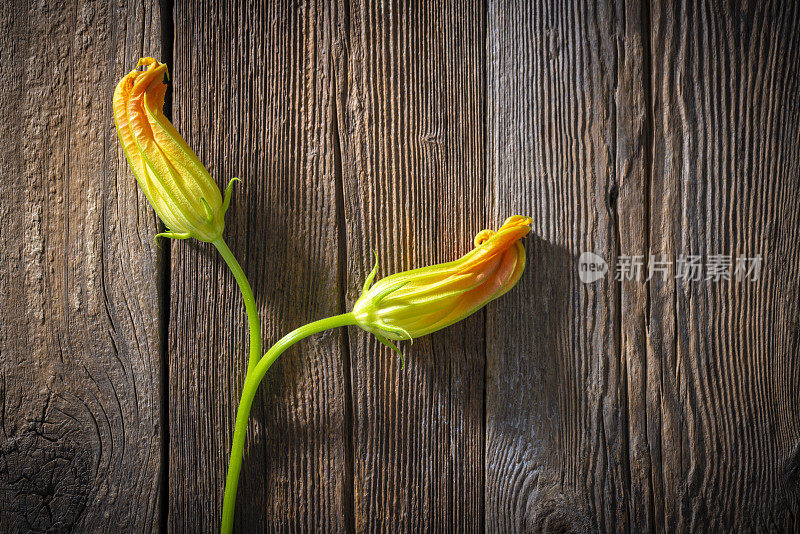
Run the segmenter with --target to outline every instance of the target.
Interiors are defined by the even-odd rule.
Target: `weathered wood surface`
[[[174,122],[223,187],[232,177],[240,177],[226,221],[226,239],[249,277],[263,320],[265,348],[297,326],[342,312],[342,277],[339,244],[342,219],[333,58],[337,28],[335,8],[319,4],[294,5],[269,3],[245,6],[190,1],[175,8]],[[238,502],[237,524],[242,531],[281,530],[346,531],[352,526],[352,480],[349,419],[348,362],[343,329],[317,336],[284,354],[265,379],[253,409]],[[184,242],[173,244],[170,300],[169,427],[169,528],[175,531],[212,531],[218,528],[234,418],[247,360],[247,332],[244,308],[233,278],[211,245]]]
[[[598,4],[581,10],[561,3],[519,5],[491,5],[488,26],[488,172],[494,193],[489,205],[499,216],[523,210],[535,216],[535,236],[528,245],[531,266],[516,291],[487,311],[486,524],[499,531],[563,530],[592,531],[794,531],[798,529],[800,437],[800,345],[798,333],[799,143],[800,21],[796,4],[756,6],[657,3],[651,6]],[[621,254],[675,258],[682,254],[763,254],[766,264],[760,282],[614,281],[608,278],[587,287],[569,275],[583,250],[606,257],[613,270]]]
[[[264,381],[251,420],[236,517],[240,531],[797,531],[800,527],[800,7],[794,3],[457,2],[180,2],[157,6],[80,2],[76,5],[1,4],[0,130],[9,148],[0,153],[0,401],[0,524],[13,530],[125,530],[214,531],[218,527],[232,428],[246,360],[247,331],[236,285],[212,247],[194,242],[152,243],[157,224],[123,161],[110,118],[113,83],[145,53],[171,61],[173,121],[222,185],[239,175],[225,235],[251,280],[262,316],[266,344],[300,324],[342,311],[354,302],[378,252],[382,274],[455,258],[470,248],[473,235],[517,212],[534,216],[527,271],[514,291],[462,323],[402,347],[407,367],[373,338],[353,328],[315,336],[283,355]],[[763,272],[757,282],[615,281],[613,272],[623,256],[655,254],[675,260],[680,254],[764,255]],[[578,281],[578,257],[586,250],[604,257],[612,271],[591,286]]]
[[[486,525],[503,532],[598,530],[612,532],[642,529],[631,517],[632,480],[629,462],[629,408],[626,357],[621,351],[621,288],[611,275],[588,286],[578,280],[577,261],[583,251],[591,251],[611,261],[619,252],[622,232],[632,246],[646,246],[634,232],[641,230],[633,212],[643,210],[645,119],[642,34],[640,8],[607,2],[589,3],[579,8],[563,2],[490,3],[487,34],[488,122],[487,172],[491,183],[488,207],[494,221],[519,211],[534,217],[533,236],[526,244],[530,264],[517,289],[487,310],[486,477]],[[631,199],[631,208],[618,206],[617,196]],[[623,220],[620,210],[629,209]]]
[[[161,24],[157,2],[10,3],[0,3],[0,134],[4,146],[0,152],[0,438],[0,530],[5,532],[118,531],[158,531],[160,519],[161,430],[159,385],[162,346],[159,289],[162,258],[152,238],[157,227],[156,218],[129,171],[113,125],[111,97],[118,78],[129,71],[141,55],[161,53]]]
[[[732,1],[714,9],[702,4],[653,6],[651,16],[652,112],[654,137],[649,198],[649,246],[651,253],[762,254],[766,265],[758,283],[652,283],[644,318],[650,329],[646,353],[641,352],[642,432],[637,448],[642,459],[650,458],[651,470],[642,472],[642,482],[654,497],[653,521],[669,530],[768,531],[800,531],[800,6],[796,2],[740,5]]]
[[[478,3],[430,2],[425,5],[397,7],[367,1],[350,3],[344,74],[339,121],[342,154],[347,270],[346,301],[350,307],[357,298],[374,263],[373,249],[379,257],[379,276],[454,259],[472,249],[473,236],[484,227],[483,116],[483,12]],[[358,531],[383,532],[479,531],[483,522],[483,316],[482,312],[437,335],[402,344],[406,365],[403,370],[399,357],[371,336],[354,328],[349,331],[352,371],[355,526]]]

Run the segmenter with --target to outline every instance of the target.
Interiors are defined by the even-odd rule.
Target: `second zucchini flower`
[[[224,228],[224,215],[229,204],[232,180],[226,189],[224,201],[216,183],[198,158],[162,112],[166,88],[162,78],[167,74],[167,66],[152,58],[141,58],[137,66],[146,66],[144,71],[134,70],[122,79],[116,87],[113,100],[114,116],[118,134],[126,156],[140,186],[158,215],[170,231],[162,236],[181,239],[192,237],[211,243],[220,237]]]
[[[366,281],[363,292],[355,304],[352,312],[358,325],[377,336],[382,342],[397,350],[389,340],[408,340],[434,332],[465,318],[511,289],[521,277],[526,261],[525,252],[520,240],[529,233],[532,218],[512,215],[497,232],[485,230],[476,235],[473,250],[456,261],[398,273],[387,277],[372,285],[377,269],[377,264]]]

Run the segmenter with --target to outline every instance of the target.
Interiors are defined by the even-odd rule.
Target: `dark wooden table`
[[[252,415],[236,514],[241,531],[732,531],[799,531],[800,519],[800,10],[796,2],[462,2],[223,2],[53,1],[0,3],[0,531],[215,531],[218,527],[234,415],[243,380],[247,341],[244,311],[232,277],[210,246],[194,242],[153,242],[160,225],[123,158],[112,120],[111,91],[141,55],[154,55],[170,64],[173,82],[167,112],[221,185],[239,175],[225,235],[254,285],[268,343],[300,324],[346,310],[354,301],[378,250],[382,274],[457,258],[471,248],[472,235],[517,213],[534,217],[525,275],[513,291],[467,320],[402,348],[407,365],[355,327],[317,335],[285,354],[267,375]],[[645,272],[659,259],[691,255],[763,256],[758,280],[616,279],[623,259],[642,255]],[[589,285],[578,278],[578,258],[585,250],[598,254],[611,266],[608,275]]]

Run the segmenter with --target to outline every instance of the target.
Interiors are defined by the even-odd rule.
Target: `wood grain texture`
[[[395,272],[452,260],[471,249],[474,235],[484,227],[483,120],[483,11],[478,3],[449,1],[425,3],[351,2],[347,16],[348,38],[339,98],[342,111],[339,115],[347,244],[347,304],[354,303],[374,262],[372,250],[376,250],[380,261],[379,277]],[[407,364],[403,370],[399,358],[370,335],[351,328],[355,529],[359,531],[480,531],[483,518],[483,407],[484,335],[482,312],[445,330],[401,346]]]
[[[265,349],[287,332],[308,322],[342,312],[338,188],[334,73],[332,55],[336,49],[337,9],[319,2],[242,5],[210,2],[179,2],[175,9],[174,114],[176,126],[222,186],[233,176],[240,176],[227,217],[225,237],[249,276],[263,320]],[[345,531],[351,529],[352,486],[349,449],[347,359],[344,330],[327,332],[295,346],[278,360],[262,385],[252,412],[235,522],[241,531]],[[242,389],[247,356],[247,330],[243,304],[232,276],[211,246],[185,242],[173,244],[170,319],[170,531],[211,532],[218,529],[235,412]]]
[[[620,348],[620,289],[611,276],[586,286],[578,280],[578,259],[583,251],[595,252],[613,265],[620,243],[616,197],[621,189],[641,185],[642,162],[633,145],[641,142],[633,124],[643,118],[620,119],[622,103],[632,99],[642,115],[642,83],[631,80],[630,73],[641,68],[641,43],[638,18],[609,3],[581,4],[532,2],[521,7],[514,2],[491,2],[488,19],[488,131],[487,170],[490,182],[489,214],[498,222],[509,212],[520,212],[534,217],[533,235],[526,243],[529,265],[517,288],[487,310],[487,352],[486,523],[489,531],[510,532],[551,531],[625,531],[632,529],[628,394],[625,357]]]
[[[726,254],[764,257],[763,272],[758,282],[652,282],[649,288],[650,333],[647,370],[649,450],[655,461],[650,477],[657,497],[656,526],[665,530],[772,531],[788,532],[800,530],[800,296],[800,179],[800,6],[793,2],[755,4],[690,2],[674,6],[667,2],[652,7],[652,71],[654,138],[649,233],[653,254]]]
[[[533,312],[508,314],[508,303],[493,304],[487,313],[487,360],[486,523],[490,530],[669,531],[797,530],[798,486],[798,292],[798,90],[797,8],[784,5],[739,7],[731,5],[532,6],[525,8],[492,2],[488,20],[488,171],[493,211],[520,206],[538,220],[529,269],[516,291],[512,310],[533,306]],[[589,286],[577,281],[577,260],[582,251],[594,251],[608,260],[612,275],[621,255],[643,255],[646,276],[652,254],[674,260],[681,254],[765,255],[766,267],[760,282],[666,281],[615,282],[608,277]]]
[[[159,416],[160,339],[158,277],[161,256],[152,239],[157,222],[126,164],[114,127],[111,98],[117,80],[134,66],[139,56],[161,53],[159,7],[151,2],[41,2],[0,3],[0,100],[3,149],[0,153],[0,336],[0,524],[4,532],[127,531],[156,531],[160,521],[159,490],[161,431]]]
[[[116,82],[145,54],[171,60],[174,123],[222,186],[239,175],[224,234],[253,285],[263,322],[265,348],[293,328],[352,307],[378,252],[380,275],[454,259],[471,248],[473,235],[517,213],[534,217],[526,272],[515,289],[463,322],[401,347],[407,366],[370,335],[351,327],[314,336],[285,353],[266,377],[252,412],[236,515],[238,531],[396,532],[590,532],[799,531],[800,516],[800,6],[795,2],[687,2],[437,1],[178,2],[165,20],[154,2],[0,2],[0,317],[0,531],[216,531],[248,346],[245,312],[234,280],[212,246],[194,242],[152,242],[159,225],[124,160],[113,125],[110,99]],[[666,279],[615,280],[623,256],[642,256],[644,278],[653,261],[691,255],[764,256],[758,281],[676,281],[674,262]],[[611,272],[592,284],[580,283],[577,261],[584,250],[603,256]]]

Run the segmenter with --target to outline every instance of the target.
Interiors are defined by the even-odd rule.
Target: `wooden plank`
[[[635,502],[642,492],[638,465],[629,461],[629,452],[638,442],[638,416],[633,363],[642,341],[635,337],[636,288],[622,288],[612,277],[621,244],[625,254],[634,254],[645,245],[637,231],[644,214],[635,204],[643,195],[646,104],[644,100],[641,17],[637,6],[609,3],[516,2],[494,1],[489,4],[487,35],[488,131],[487,164],[490,218],[500,222],[509,212],[533,216],[533,232],[526,245],[530,265],[516,288],[487,310],[486,477],[486,530],[513,532],[552,531],[647,531],[647,501]],[[583,284],[578,278],[578,260],[583,251],[598,254],[610,265],[611,273],[591,284]]]
[[[111,96],[117,81],[135,65],[139,56],[161,53],[160,16],[157,2],[78,2],[69,5],[53,2],[0,4],[0,47],[5,61],[0,73],[0,131],[4,144],[0,157],[0,364],[0,519],[3,531],[157,531],[160,521],[159,480],[162,433],[159,415],[159,386],[161,353],[159,285],[160,254],[152,239],[157,227],[156,219],[128,168],[114,128]]]
[[[347,304],[354,303],[374,262],[373,248],[380,258],[380,275],[455,259],[472,248],[473,235],[485,227],[483,158],[484,144],[483,101],[484,12],[475,2],[443,2],[400,5],[381,2],[350,2],[347,19],[348,37],[339,113],[347,242]],[[483,523],[483,411],[484,335],[482,312],[445,330],[400,346],[407,364],[404,370],[397,356],[371,336],[351,328],[355,525],[357,531],[480,531]]]
[[[222,186],[235,175],[240,177],[227,218],[226,239],[247,273],[263,317],[265,348],[295,327],[343,311],[339,236],[341,213],[337,205],[338,185],[333,54],[340,45],[336,36],[337,8],[323,4],[180,2],[175,8],[174,112],[176,125]],[[347,400],[347,361],[344,330],[318,335],[288,351],[267,374],[251,417],[236,516],[237,527],[242,531],[291,530],[332,532],[350,530],[352,497]],[[177,531],[213,531],[218,529],[235,412],[242,387],[247,356],[247,332],[244,308],[234,280],[211,246],[191,242],[173,243],[170,327],[170,529]]]
[[[524,9],[493,4],[489,12],[489,173],[494,207],[523,206],[541,221],[531,255],[535,263],[520,283],[519,304],[534,302],[532,313],[504,315],[501,303],[487,312],[487,526],[502,530],[568,529],[693,531],[704,528],[728,531],[797,530],[800,411],[798,407],[798,225],[798,10],[779,5],[742,7],[659,3],[649,6],[601,7]],[[766,265],[760,282],[675,281],[674,265],[666,281],[597,282],[583,286],[575,277],[579,253],[597,251],[614,268],[621,256],[644,255],[646,275],[650,255],[673,261],[682,254],[765,256]]]
[[[800,6],[795,2],[756,4],[690,2],[680,5],[655,2],[652,11],[652,77],[655,137],[650,205],[651,251],[655,254],[719,254],[748,257],[763,255],[763,271],[757,282],[655,282],[650,286],[650,331],[647,380],[650,391],[647,406],[650,453],[653,457],[653,489],[659,497],[656,526],[667,530],[769,531],[788,532],[800,530],[800,245],[800,180],[800,85]]]

